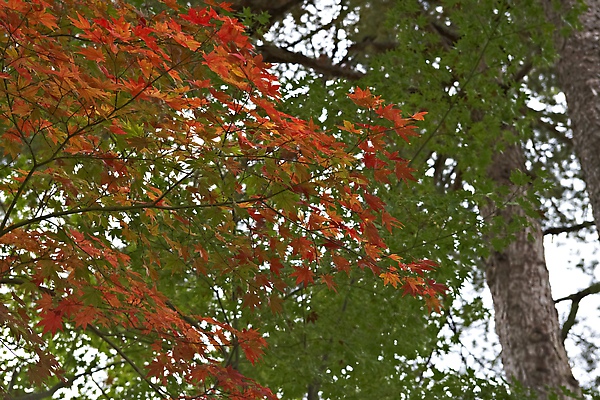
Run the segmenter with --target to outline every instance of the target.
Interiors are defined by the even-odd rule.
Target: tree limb
[[[596,282],[588,287],[588,288],[582,290],[574,294],[572,294],[568,296],[554,300],[555,304],[564,301],[569,300],[576,301],[580,301],[585,297],[589,295],[599,293],[600,291],[600,282]]]
[[[434,20],[430,22],[431,25],[438,34],[449,41],[450,44],[453,45],[460,40],[461,36],[459,33],[448,27],[441,24]]]
[[[570,226],[564,226],[554,227],[548,228],[543,231],[543,235],[557,235],[561,233],[575,232],[595,225],[595,221],[586,221],[582,223]]]
[[[47,398],[52,397],[54,393],[60,389],[70,387],[75,379],[77,379],[77,375],[65,381],[62,381],[58,383],[50,388],[44,391],[27,394],[23,396],[17,397],[10,397],[7,399],[14,400],[39,400]]]
[[[106,343],[111,347],[122,357],[125,362],[130,365],[139,376],[145,382],[162,398],[170,398],[171,396],[159,387],[153,383],[147,378],[145,373],[125,354],[121,348],[117,345],[101,331],[92,325],[88,325],[88,328],[93,332]]]
[[[564,343],[568,335],[569,330],[572,328],[576,321],[576,318],[579,307],[579,300],[573,300],[569,314],[566,320],[561,329],[561,338]]]
[[[93,374],[100,371],[104,370],[116,365],[122,364],[124,362],[116,362],[104,366],[100,368],[94,369],[90,366],[84,373],[77,374],[66,380],[58,383],[45,391],[32,393],[17,397],[9,397],[5,400],[39,400],[47,398],[52,397],[54,393],[60,389],[70,387],[74,382],[76,380],[84,376]]]
[[[568,316],[561,330],[561,336],[564,343],[569,331],[575,323],[580,301],[585,297],[592,294],[600,293],[600,282],[598,282],[589,286],[589,287],[574,294],[555,300],[555,304],[563,301],[570,300],[572,301],[571,308]]]
[[[362,78],[365,74],[346,66],[333,64],[329,57],[320,57],[317,59],[270,44],[265,44],[256,48],[263,56],[265,61],[271,63],[289,63],[302,65],[326,76],[332,76],[354,80]]]
[[[2,277],[4,278],[0,278],[0,285],[20,285],[24,284],[29,281],[21,278],[15,277]],[[43,292],[49,294],[53,296],[55,292],[51,289],[47,287],[39,285],[37,285],[38,289]]]

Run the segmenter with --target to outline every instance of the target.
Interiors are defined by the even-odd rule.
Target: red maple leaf
[[[364,198],[367,203],[374,211],[378,211],[383,209],[385,205],[385,203],[378,197],[365,192],[363,195]]]
[[[330,274],[322,274],[320,277],[321,281],[326,284],[329,289],[332,290],[337,293],[336,284],[333,280],[333,276]]]
[[[427,279],[427,283],[430,288],[436,293],[440,293],[443,294],[447,292],[448,290],[448,286],[438,283],[431,279]]]
[[[314,283],[314,272],[310,270],[309,266],[304,265],[301,267],[294,267],[294,272],[290,275],[296,277],[296,285],[302,284],[303,282],[306,287],[310,283]]]
[[[240,346],[244,352],[247,359],[254,365],[263,353],[263,348],[267,345],[266,341],[259,332],[253,329],[244,329],[238,333],[238,339]]]
[[[340,271],[346,272],[346,273],[349,277],[350,273],[350,261],[343,257],[337,254],[333,254],[332,259],[333,257],[333,261],[336,266],[337,270]]]
[[[93,307],[87,306],[80,309],[74,318],[75,323],[76,327],[82,327],[84,329],[94,321],[97,314],[97,310]]]
[[[413,297],[415,297],[422,292],[422,284],[418,279],[411,277],[407,277],[406,279],[405,277],[405,282],[402,287],[403,291],[404,291],[404,295],[409,295]]]
[[[403,180],[407,185],[408,180],[417,181],[417,180],[412,174],[412,172],[416,171],[408,166],[408,162],[403,160],[404,161],[396,161],[394,168],[394,172],[398,180]]]
[[[400,228],[403,226],[396,218],[392,217],[389,213],[384,210],[383,210],[381,214],[381,219],[383,226],[387,229],[389,233],[393,233],[392,232],[393,227],[397,227]]]
[[[38,325],[43,327],[43,334],[50,332],[53,336],[57,330],[63,330],[62,312],[55,310],[50,310],[42,313],[42,318]]]
[[[280,272],[284,267],[284,266],[280,261],[278,258],[273,258],[269,260],[270,267],[270,271],[277,276],[280,276]]]
[[[412,119],[417,120],[424,120],[424,115],[425,115],[429,112],[423,111],[416,113],[411,116]]]
[[[181,18],[197,25],[206,26],[211,26],[211,19],[216,18],[216,13],[212,8],[208,9],[204,8],[190,8],[187,14],[180,14]]]

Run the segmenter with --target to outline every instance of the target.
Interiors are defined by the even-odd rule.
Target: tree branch
[[[147,378],[145,373],[124,353],[122,349],[105,334],[93,325],[89,325],[86,327],[117,352],[125,362],[130,365],[143,381],[147,383],[161,398],[172,398],[169,394],[153,383]],[[71,386],[73,382],[81,376],[87,375],[91,371],[86,372],[72,377],[64,382],[60,382],[48,390],[41,392],[28,394],[17,398],[9,398],[9,400],[38,400],[50,397],[59,389]],[[26,280],[19,278],[1,278],[0,284],[19,285],[24,284]],[[169,300],[166,305],[175,311],[187,322],[196,327],[198,324],[191,318],[180,313]],[[54,290],[39,286],[41,290],[47,292],[54,297]]]
[[[524,63],[520,69],[513,75],[512,81],[516,83],[520,83],[525,77],[529,75],[529,74],[533,68],[533,64],[530,59],[528,61]]]
[[[8,397],[8,399],[13,400],[39,400],[47,398],[52,397],[54,393],[60,389],[70,387],[73,383],[73,381],[79,376],[73,376],[73,377],[65,381],[60,382],[48,389],[44,391],[27,394],[23,396],[17,397]]]
[[[355,43],[348,48],[348,54],[359,53],[377,54],[396,49],[399,45],[399,43],[395,41],[378,41],[375,37],[367,36],[360,42]]]
[[[18,228],[47,220],[53,218],[59,218],[76,214],[82,214],[98,212],[123,212],[150,209],[155,209],[171,211],[179,210],[209,208],[214,207],[233,206],[246,203],[254,203],[266,200],[288,190],[290,190],[286,188],[259,198],[249,198],[236,201],[226,201],[214,203],[196,204],[188,204],[173,206],[161,205],[161,201],[166,196],[167,192],[152,202],[146,202],[123,206],[117,205],[109,206],[91,205],[93,206],[65,210],[53,212],[29,219],[17,222],[0,230],[0,237]]]
[[[298,64],[312,69],[321,74],[354,80],[362,78],[365,74],[349,67],[335,64],[327,57],[320,57],[317,59],[270,44],[265,44],[256,48],[263,56],[265,61],[271,63],[287,63]]]
[[[600,282],[598,282],[591,285],[587,288],[580,291],[574,294],[561,298],[554,300],[555,304],[564,301],[569,300],[576,301],[580,301],[585,297],[589,295],[599,293],[600,291]]]
[[[570,226],[564,226],[554,227],[548,228],[543,231],[543,235],[557,235],[561,233],[575,232],[595,225],[595,221],[586,221],[582,223]]]
[[[16,277],[2,277],[4,278],[0,278],[0,285],[21,285],[31,281],[22,278]],[[38,289],[43,292],[49,294],[53,296],[55,292],[51,289],[47,287],[39,285],[37,285]]]
[[[60,382],[48,389],[42,392],[30,393],[23,396],[15,397],[8,397],[7,400],[39,400],[53,396],[54,393],[60,389],[70,387],[74,382],[76,380],[84,376],[93,374],[100,371],[110,368],[116,365],[122,364],[124,362],[116,362],[104,366],[100,368],[92,369],[91,365],[85,372],[74,375],[70,378],[65,381]]]
[[[434,20],[429,23],[439,35],[448,40],[449,44],[454,45],[461,37],[459,33],[441,24]]]
[[[576,321],[576,317],[579,307],[579,300],[576,301],[574,300],[571,305],[571,308],[568,316],[567,319],[563,325],[561,329],[561,339],[564,343],[568,335],[569,330],[572,328]]]
[[[93,332],[100,338],[117,352],[123,359],[126,363],[130,365],[139,376],[145,382],[162,398],[172,398],[167,393],[148,379],[143,371],[124,353],[122,349],[118,346],[109,338],[102,332],[92,325],[88,325],[88,328]]]
[[[563,301],[570,300],[572,301],[571,308],[568,316],[561,330],[561,336],[563,343],[567,336],[569,331],[575,323],[580,301],[585,297],[592,294],[600,293],[600,282],[598,282],[589,286],[589,287],[574,294],[555,300],[555,304]]]

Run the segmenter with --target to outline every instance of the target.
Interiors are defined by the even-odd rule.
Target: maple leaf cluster
[[[279,85],[260,55],[255,54],[240,22],[230,16],[226,3],[183,10],[170,0],[165,11],[150,17],[121,2],[14,0],[0,3],[0,83],[1,197],[3,213],[0,222],[0,276],[11,292],[13,308],[0,306],[0,316],[41,360],[30,373],[38,377],[60,374],[59,365],[44,349],[44,341],[29,327],[37,325],[46,338],[68,329],[84,329],[106,340],[101,331],[118,327],[152,337],[151,355],[144,378],[162,396],[162,386],[172,376],[199,388],[195,396],[226,393],[233,398],[275,397],[272,393],[223,363],[226,349],[237,344],[251,363],[258,361],[266,342],[255,328],[236,329],[224,322],[173,303],[160,289],[160,276],[186,273],[233,284],[247,307],[271,306],[275,311],[289,288],[322,283],[335,291],[335,274],[355,267],[371,269],[386,285],[401,286],[408,295],[425,297],[428,305],[437,310],[437,295],[445,289],[424,275],[436,265],[426,260],[407,264],[389,251],[379,232],[379,226],[389,230],[401,226],[370,187],[367,171],[378,181],[413,180],[407,161],[385,150],[385,136],[393,132],[406,140],[415,135],[412,123],[423,115],[401,118],[401,111],[358,87],[350,97],[357,105],[370,109],[389,125],[345,122],[339,129],[351,138],[343,141],[313,124],[278,111]]]

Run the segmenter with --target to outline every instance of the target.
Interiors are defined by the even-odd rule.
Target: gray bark
[[[491,292],[494,304],[496,329],[502,349],[501,357],[507,378],[518,381],[525,386],[533,390],[543,399],[547,398],[551,390],[563,386],[572,392],[579,393],[579,386],[573,376],[561,338],[557,311],[553,301],[544,254],[542,229],[538,222],[530,219],[529,224],[517,233],[509,245],[501,251],[493,251],[487,262],[486,279]],[[490,177],[500,185],[507,185],[514,190],[512,196],[519,196],[518,190],[523,190],[511,184],[509,179],[511,171],[524,168],[524,159],[522,149],[517,146],[510,146],[497,155],[489,171]],[[491,203],[481,208],[485,216],[492,213],[501,215],[507,223],[517,216],[525,216],[524,211],[517,205],[512,205],[496,210]]]
[[[579,18],[581,25],[581,29],[572,31],[568,38],[559,34],[555,35],[555,41],[560,58],[555,69],[560,86],[566,95],[568,111],[572,124],[574,149],[579,159],[585,180],[596,227],[600,227],[600,45],[600,0],[587,0],[587,9]],[[551,0],[543,0],[547,16],[557,27],[557,33],[564,24],[562,17],[578,3],[572,0],[562,0],[563,10],[554,8]]]

